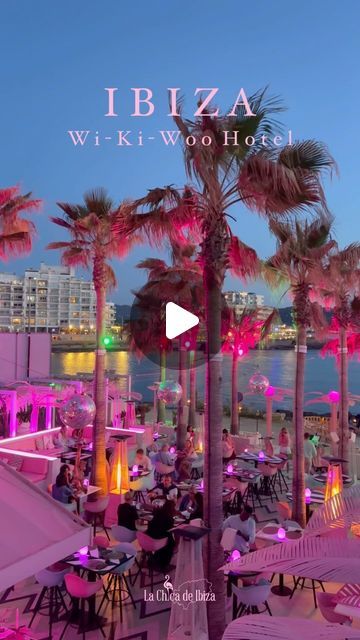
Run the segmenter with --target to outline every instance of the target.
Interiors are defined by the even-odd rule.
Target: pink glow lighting
[[[200,489],[204,489],[204,483],[203,479],[202,479],[199,486]]]
[[[238,350],[238,355],[241,356],[244,354],[244,350],[240,347]]]
[[[311,489],[309,488],[305,488],[305,497],[306,499],[310,499],[311,497]]]
[[[265,458],[265,453],[262,451],[260,451],[258,455],[259,460],[264,460]]]
[[[273,386],[269,386],[266,390],[264,395],[268,397],[273,397],[275,393],[275,388]]]
[[[227,467],[227,473],[233,473],[234,468],[232,464],[228,464]]]
[[[132,471],[135,475],[136,472],[137,474],[139,470],[138,468],[138,465],[135,464],[134,466],[133,464]]]
[[[82,556],[86,556],[88,552],[88,546],[87,546],[80,548],[78,552],[79,555]]]
[[[340,395],[338,391],[333,390],[329,392],[328,397],[329,401],[334,404],[339,402],[340,398]]]
[[[176,452],[176,451],[175,447],[171,446],[169,450],[170,454],[175,454]]]
[[[286,532],[284,528],[281,527],[278,529],[277,536],[279,540],[284,540],[286,536]]]
[[[239,551],[235,549],[231,554],[230,559],[230,561],[234,561],[240,559],[241,555]]]

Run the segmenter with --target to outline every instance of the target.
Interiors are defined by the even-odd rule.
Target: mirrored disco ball
[[[157,398],[162,401],[166,404],[174,404],[178,403],[182,396],[182,388],[177,382],[173,381],[165,381],[161,382],[157,391]]]
[[[265,376],[261,374],[258,372],[254,373],[249,380],[249,387],[250,389],[253,393],[262,394],[266,391],[269,386],[269,379]]]
[[[68,427],[75,429],[81,429],[91,424],[95,416],[96,410],[94,401],[90,396],[83,394],[76,394],[59,407],[59,415],[62,422]]]

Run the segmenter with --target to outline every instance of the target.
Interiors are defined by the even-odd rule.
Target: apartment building
[[[22,277],[4,273],[0,274],[0,331],[34,331],[59,332],[63,331],[90,332],[95,331],[96,319],[96,298],[93,282],[76,276],[74,267],[52,266],[41,263],[38,269],[31,268],[27,269]],[[115,307],[114,303],[108,303],[106,313],[109,327],[115,317]]]

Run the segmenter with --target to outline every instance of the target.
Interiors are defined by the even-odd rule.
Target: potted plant
[[[21,435],[21,434],[29,432],[30,426],[30,420],[32,409],[32,404],[25,406],[27,407],[22,407],[17,413],[17,420],[18,424],[17,435]]]

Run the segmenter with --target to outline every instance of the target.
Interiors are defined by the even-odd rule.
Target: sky
[[[179,87],[185,100],[184,113],[192,117],[196,104],[195,87],[220,87],[215,104],[224,110],[233,103],[242,86],[248,95],[268,85],[270,94],[280,96],[287,110],[281,117],[284,129],[291,129],[294,139],[314,138],[327,143],[338,164],[339,176],[325,182],[328,203],[336,218],[334,231],[336,239],[343,246],[357,239],[359,208],[359,89],[355,72],[360,56],[360,3],[356,0],[304,0],[301,4],[284,0],[254,0],[250,3],[228,0],[139,1],[117,0],[63,0],[59,3],[42,0],[2,0],[0,4],[0,79],[2,91],[0,106],[0,187],[18,184],[44,201],[42,212],[36,215],[37,236],[32,255],[0,265],[2,271],[21,273],[25,267],[60,263],[59,253],[45,250],[48,242],[67,237],[49,221],[49,215],[57,215],[56,201],[80,202],[86,189],[105,186],[115,201],[142,196],[150,188],[171,184],[182,186],[186,181],[180,145],[170,149],[161,140],[158,131],[175,128],[167,113],[167,87]],[[262,259],[273,253],[274,242],[263,219],[239,206],[232,229],[241,239],[255,248]],[[144,246],[136,249],[123,261],[115,263],[119,287],[109,297],[121,305],[132,301],[131,291],[144,283],[144,274],[133,267],[143,258],[156,255],[154,249]],[[154,95],[155,113],[149,118],[133,118],[133,87],[149,87]],[[253,290],[265,294],[267,303],[282,304],[279,294],[268,293],[262,283],[244,284],[228,276],[225,289]],[[107,110],[106,87],[117,87],[116,102],[117,117],[104,117]],[[115,146],[116,130],[132,130],[133,147]],[[68,130],[91,130],[83,147],[71,142]],[[141,130],[146,141],[142,147],[135,144],[135,135]],[[99,134],[100,146],[94,144],[96,130]]]

